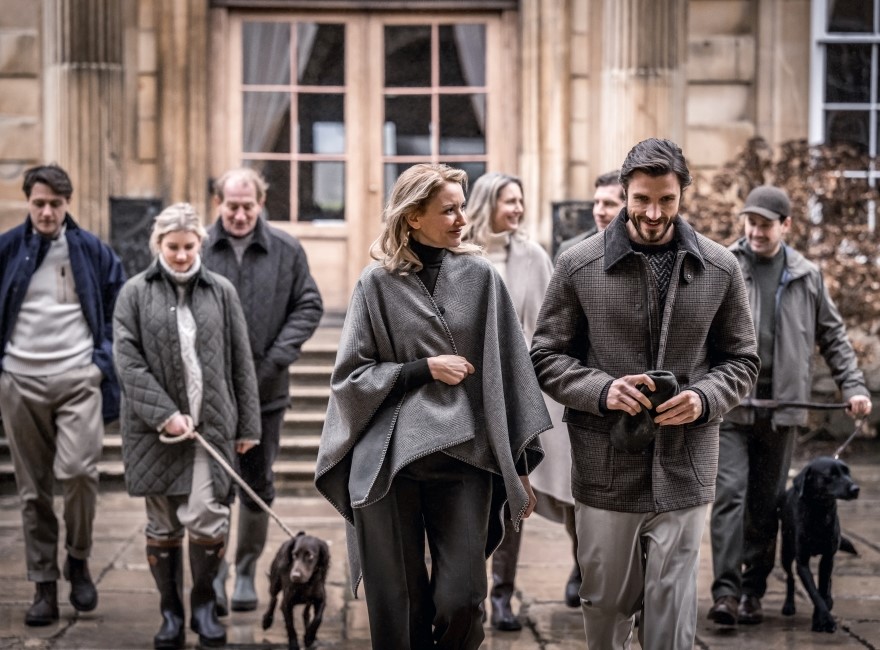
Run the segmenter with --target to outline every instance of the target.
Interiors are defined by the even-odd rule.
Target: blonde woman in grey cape
[[[416,648],[475,649],[483,642],[482,607],[487,591],[485,560],[502,538],[502,507],[508,502],[515,526],[534,509],[535,499],[527,476],[544,457],[537,435],[551,426],[516,314],[501,278],[475,245],[463,245],[465,172],[444,165],[426,164],[411,166],[397,179],[384,214],[384,230],[373,246],[374,263],[362,272],[349,305],[331,384],[332,391],[316,468],[316,486],[349,522],[349,553],[353,592],[363,576],[373,648],[391,650]],[[430,573],[425,564],[425,539],[432,559]]]
[[[463,238],[467,242],[480,245],[501,276],[511,297],[528,346],[535,330],[538,314],[553,271],[553,265],[547,252],[537,243],[529,239],[521,225],[525,214],[524,194],[521,180],[515,176],[495,172],[483,175],[472,186],[468,204],[470,223],[466,226]],[[573,515],[574,505],[570,487],[571,449],[567,432],[562,422],[563,406],[545,396],[545,402],[554,426],[540,437],[546,458],[529,478],[538,498],[536,513],[565,524],[573,545],[573,569],[566,592],[573,591],[578,608],[581,602],[576,593],[580,586],[580,574],[576,561],[576,546]],[[492,555],[492,586],[490,591],[491,625],[501,631],[516,631],[523,627],[511,608],[522,530],[513,528],[511,518],[505,518],[504,540]]]

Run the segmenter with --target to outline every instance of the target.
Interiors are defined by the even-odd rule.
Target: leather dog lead
[[[208,452],[230,476],[260,508],[276,521],[281,528],[292,538],[296,535],[291,531],[271,508],[266,504],[228,463],[222,455],[210,445],[198,431],[193,430],[188,433],[178,436],[172,436],[164,433],[160,435],[160,439],[163,443],[172,444],[176,444],[188,439],[194,439],[205,448]]]
[[[793,401],[747,398],[741,402],[741,406],[747,407],[768,409],[791,408],[797,408],[819,410],[832,410],[845,409],[850,405],[847,403],[830,403],[799,401]]]
[[[835,460],[839,459],[839,456],[852,441],[857,435],[860,431],[864,420],[864,418],[857,418],[855,421],[855,426],[853,431],[850,435],[841,446],[837,449],[833,455],[833,457]]]

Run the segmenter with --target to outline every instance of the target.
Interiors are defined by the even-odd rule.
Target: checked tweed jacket
[[[718,455],[718,431],[722,416],[749,393],[757,377],[759,359],[745,285],[737,261],[729,251],[696,232],[678,216],[673,221],[678,251],[662,315],[659,306],[657,287],[645,256],[633,251],[626,228],[625,208],[603,233],[596,234],[560,255],[539,318],[531,354],[541,386],[550,396],[565,405],[573,456],[572,491],[576,500],[592,507],[621,512],[665,512],[713,502]],[[706,412],[690,425],[660,428],[655,443],[643,453],[627,454],[610,446],[609,430],[613,415],[606,414],[602,400],[604,387],[623,375],[639,374],[652,369],[673,371],[682,390],[693,389],[703,395]]]
[[[195,440],[169,445],[160,441],[158,428],[176,412],[190,414],[177,325],[177,289],[155,259],[151,266],[125,284],[119,296],[114,314],[114,358],[122,389],[121,433],[126,486],[131,496],[190,494]],[[246,324],[235,289],[227,279],[208,271],[203,264],[189,286],[192,313],[197,325],[196,349],[203,372],[203,397],[198,429],[205,439],[232,464],[234,460],[234,444],[237,439],[259,440],[261,436],[258,393]],[[231,477],[211,458],[213,487],[218,499],[225,500],[231,488]]]

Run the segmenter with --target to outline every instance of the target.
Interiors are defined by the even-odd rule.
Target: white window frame
[[[874,30],[873,34],[859,33],[828,33],[826,27],[829,0],[813,0],[811,15],[811,51],[808,136],[810,145],[819,145],[825,142],[825,124],[824,115],[826,110],[858,108],[869,112],[869,156],[871,160],[868,169],[843,170],[844,178],[867,179],[871,188],[880,185],[880,168],[873,162],[880,154],[878,143],[878,130],[880,126],[880,89],[877,84],[880,73],[880,0],[865,0],[874,4]],[[866,44],[872,45],[869,103],[847,104],[829,103],[825,101],[824,92],[826,77],[826,45],[843,43]],[[867,207],[868,228],[873,233],[877,226],[877,211],[875,201],[870,201]]]

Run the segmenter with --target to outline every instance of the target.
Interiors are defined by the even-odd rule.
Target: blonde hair
[[[161,240],[167,233],[182,231],[195,233],[201,242],[207,237],[207,233],[201,222],[200,217],[193,206],[187,203],[177,203],[167,207],[155,217],[149,241],[150,250],[154,255],[158,255],[160,251]]]
[[[383,212],[383,231],[370,247],[371,258],[378,260],[385,269],[402,273],[417,272],[422,268],[422,264],[409,245],[410,227],[407,221],[408,216],[423,214],[428,204],[447,183],[455,183],[461,186],[464,192],[467,188],[467,174],[462,170],[443,164],[416,164],[403,172],[398,178],[393,186],[389,200]],[[448,249],[455,254],[479,254],[481,249],[471,243]]]
[[[223,193],[226,184],[231,180],[240,180],[250,184],[254,187],[256,195],[256,199],[258,203],[262,203],[265,199],[267,191],[269,186],[260,173],[251,168],[243,167],[226,171],[213,183],[214,194],[221,203],[224,199]]]
[[[512,183],[518,185],[521,192],[523,191],[522,182],[518,177],[502,173],[495,172],[482,175],[473,185],[468,202],[469,224],[464,228],[463,239],[485,247],[492,232],[492,220],[497,209],[499,196],[503,189]],[[511,234],[518,238],[525,239],[526,235],[521,228]]]

